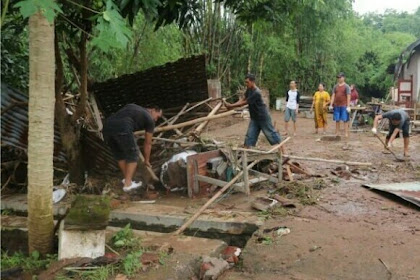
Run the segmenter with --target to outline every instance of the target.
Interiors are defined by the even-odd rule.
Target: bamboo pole
[[[202,123],[194,130],[193,134],[198,136],[199,135],[201,134],[202,130],[206,127],[209,122],[210,121],[206,121]],[[210,117],[215,115],[219,110],[223,104],[223,102],[219,102],[212,110],[208,115],[207,117]]]
[[[240,171],[236,176],[221,189],[210,199],[186,222],[176,231],[175,230],[174,235],[179,235],[194,222],[211,204],[229,188],[242,176],[244,172],[247,172],[261,160],[255,160],[246,167],[245,170]],[[271,153],[278,149],[288,141],[285,140],[280,144],[269,150],[268,153]]]
[[[184,114],[185,111],[190,104],[188,103],[186,103],[182,109],[174,116],[169,119],[164,119],[164,122],[160,123],[158,127],[160,127],[166,124],[173,124],[180,116]]]
[[[335,163],[340,164],[360,166],[372,166],[372,163],[366,162],[355,162],[347,161],[335,160],[331,160],[319,158],[314,158],[295,156],[287,155],[283,155],[283,157],[291,159],[302,160],[310,161],[323,162]]]
[[[159,127],[154,130],[155,133],[165,131],[167,131],[184,127],[192,125],[206,121],[226,117],[232,115],[236,113],[236,111],[232,110],[233,111],[229,111],[219,114],[208,117],[204,117],[177,124],[165,126],[163,127]],[[138,136],[140,135],[144,135],[146,131],[143,130],[134,132],[134,135]]]
[[[183,133],[178,129],[174,129],[174,130],[178,136],[183,136]],[[167,123],[169,124],[167,125],[171,125],[175,123],[175,121],[179,118],[175,118]],[[158,136],[156,137],[161,137],[164,133],[165,132],[160,132]],[[162,118],[165,120],[169,120],[167,119],[166,118],[162,116]]]

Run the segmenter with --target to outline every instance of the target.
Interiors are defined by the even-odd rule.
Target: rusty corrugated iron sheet
[[[9,157],[13,157],[12,153],[7,153],[11,150],[20,150],[19,156],[22,160],[26,161],[28,130],[28,96],[2,83],[1,86],[1,134],[2,154],[2,162],[9,160],[3,156]],[[87,165],[90,170],[101,171],[109,170],[113,171],[118,169],[117,165],[110,151],[100,137],[95,133],[84,130],[82,134],[84,157],[87,161]],[[65,165],[67,161],[65,152],[62,150],[61,139],[58,127],[55,125],[54,148],[54,164]],[[5,149],[6,147],[11,149]]]
[[[10,87],[3,83],[1,83],[1,141],[2,145],[10,146],[14,148],[22,150],[26,153],[27,151],[28,125],[28,96]],[[66,158],[65,154],[61,149],[61,140],[56,126],[55,130],[54,141],[54,162],[66,162]]]
[[[126,104],[133,103],[146,107],[152,105],[157,105],[162,108],[171,108],[184,105],[187,103],[197,102],[208,98],[208,91],[205,62],[205,56],[201,55],[181,59],[175,62],[156,67],[151,68],[144,71],[131,74],[123,75],[117,78],[94,84],[89,90],[95,94],[99,106],[105,117],[107,117],[118,110]]]
[[[420,207],[420,181],[416,181],[412,182],[399,183],[383,184],[369,184],[363,185],[372,189],[378,190],[390,193],[398,196],[405,200],[410,202]]]

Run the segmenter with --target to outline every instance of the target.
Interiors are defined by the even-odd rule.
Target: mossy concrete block
[[[68,214],[64,220],[64,229],[69,230],[96,230],[105,229],[108,223],[110,212],[110,198],[106,196],[96,196],[78,195],[73,202],[70,209]]]

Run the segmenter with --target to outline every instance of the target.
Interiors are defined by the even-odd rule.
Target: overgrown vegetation
[[[95,267],[92,269],[86,269],[68,268],[63,270],[54,278],[58,280],[68,280],[72,279],[85,280],[106,280],[119,274],[123,274],[129,277],[135,276],[139,272],[142,267],[142,262],[141,260],[142,254],[148,250],[142,247],[140,238],[134,236],[133,231],[129,223],[126,226],[114,234],[110,240],[109,246],[117,250],[119,260],[117,263]],[[29,256],[19,252],[9,256],[8,252],[2,252],[1,257],[1,262],[2,270],[19,267],[35,276],[42,271],[47,269],[52,262],[57,261],[57,255],[49,255],[45,258],[41,258],[40,254],[36,250]],[[160,266],[164,265],[170,256],[167,252],[158,252]]]
[[[127,224],[125,227],[114,234],[111,240],[113,245],[117,248],[129,249],[130,248],[139,248],[141,243],[140,244],[140,239],[135,237],[132,229],[130,224]]]
[[[57,260],[57,255],[49,255],[45,258],[41,258],[40,253],[36,251],[34,251],[28,256],[20,252],[17,252],[10,256],[7,252],[2,251],[1,256],[1,270],[7,270],[7,269],[19,267],[28,272],[37,272],[35,271],[46,269],[51,262]]]

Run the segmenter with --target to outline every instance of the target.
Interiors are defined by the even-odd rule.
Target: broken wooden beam
[[[168,131],[184,127],[189,126],[206,121],[225,117],[232,115],[238,112],[233,110],[229,111],[219,114],[208,117],[204,117],[177,124],[160,127],[155,128],[154,132],[156,133],[159,132]],[[138,136],[139,135],[144,135],[146,131],[142,130],[140,131],[135,131],[134,134]]]
[[[341,164],[349,165],[364,166],[372,166],[372,163],[366,162],[354,162],[350,161],[334,160],[318,158],[314,158],[297,156],[287,155],[283,155],[283,157],[291,159],[300,160],[312,161],[321,162],[325,162]]]
[[[206,127],[209,122],[208,120],[203,122],[194,130],[193,135],[198,136],[201,134],[202,130]],[[208,115],[207,117],[210,117],[215,115],[219,110],[223,104],[223,102],[219,102],[211,111]]]
[[[261,154],[268,154],[273,152],[281,147],[285,143],[287,142],[292,138],[288,137],[285,140],[273,147],[270,151],[266,151],[254,149],[243,148],[237,147],[238,148],[233,148],[233,150],[237,150],[240,151],[256,153]]]

